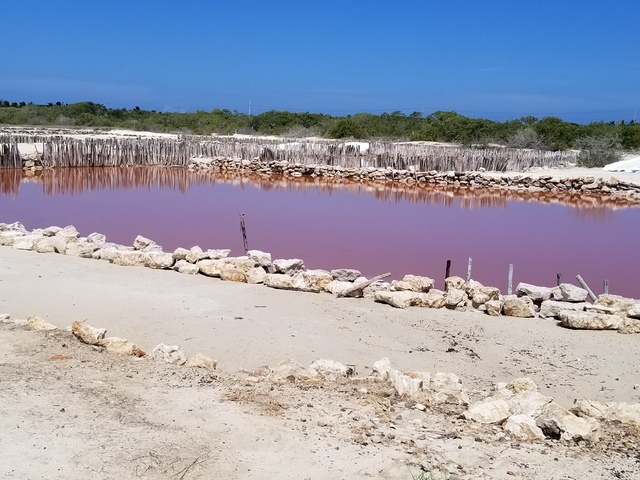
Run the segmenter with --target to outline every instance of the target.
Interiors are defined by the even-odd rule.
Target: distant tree
[[[363,128],[351,118],[343,118],[338,120],[328,133],[329,137],[339,139],[346,138],[350,138],[361,139],[366,137],[365,132]]]

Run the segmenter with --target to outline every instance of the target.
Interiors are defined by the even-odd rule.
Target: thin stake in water
[[[245,222],[244,217],[244,213],[240,213],[240,222],[243,238],[244,247],[245,255],[248,254],[249,249],[248,244]]]

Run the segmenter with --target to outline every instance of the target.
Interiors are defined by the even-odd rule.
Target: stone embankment
[[[434,289],[434,280],[425,276],[405,275],[402,280],[382,281],[383,277],[367,279],[356,269],[337,269],[330,271],[319,269],[307,269],[301,259],[272,259],[271,254],[257,250],[249,250],[245,256],[231,257],[228,249],[179,248],[172,252],[164,252],[161,247],[148,238],[138,236],[130,247],[107,242],[106,236],[95,232],[83,238],[72,225],[63,228],[54,226],[30,231],[17,222],[12,224],[0,224],[0,245],[22,250],[31,250],[41,253],[56,253],[106,261],[123,266],[142,266],[157,269],[170,269],[183,274],[203,275],[229,281],[259,284],[278,289],[317,293],[330,293],[340,297],[365,297],[402,309],[410,307],[441,308],[462,311],[468,310],[482,312],[491,316],[534,317],[558,319],[561,326],[573,329],[616,330],[622,333],[640,333],[640,300],[605,294],[598,296],[593,303],[587,302],[589,291],[571,284],[564,283],[552,288],[521,283],[517,286],[515,295],[503,295],[498,288],[484,285],[477,281],[454,276],[445,279],[445,291]]]
[[[190,170],[213,171],[240,171],[255,172],[266,175],[277,174],[293,177],[304,177],[339,178],[355,180],[388,182],[393,181],[405,184],[427,184],[528,190],[535,192],[564,192],[571,193],[580,192],[590,194],[627,198],[640,201],[640,184],[623,181],[615,178],[604,179],[588,176],[567,179],[550,175],[536,176],[524,174],[513,176],[496,176],[483,171],[473,172],[450,171],[446,172],[432,171],[422,172],[414,169],[400,170],[389,168],[376,168],[372,167],[350,168],[328,165],[307,165],[273,161],[261,161],[257,159],[250,161],[240,161],[217,157],[219,158],[192,158],[189,166]]]

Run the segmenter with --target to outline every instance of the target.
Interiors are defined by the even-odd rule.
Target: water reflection
[[[509,202],[515,201],[542,204],[558,204],[572,207],[571,214],[580,219],[607,220],[614,210],[640,206],[640,201],[627,198],[611,197],[558,191],[536,192],[496,188],[415,183],[407,184],[389,181],[364,181],[340,178],[300,177],[287,177],[271,174],[267,175],[253,172],[220,171],[216,172],[194,171],[178,167],[107,167],[103,168],[89,168],[49,169],[33,172],[24,172],[20,170],[0,170],[0,195],[18,196],[21,182],[34,182],[41,185],[45,195],[65,195],[97,190],[164,189],[177,190],[185,194],[193,186],[213,186],[217,184],[226,184],[241,188],[250,187],[259,190],[301,192],[316,190],[330,195],[334,192],[373,196],[379,201],[391,203],[407,202],[430,204],[451,207],[458,205],[463,209],[486,208],[506,208]]]

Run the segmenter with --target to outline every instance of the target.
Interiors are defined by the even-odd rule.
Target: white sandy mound
[[[631,157],[624,160],[613,163],[605,166],[604,170],[615,172],[625,172],[640,173],[640,155],[638,156]]]

